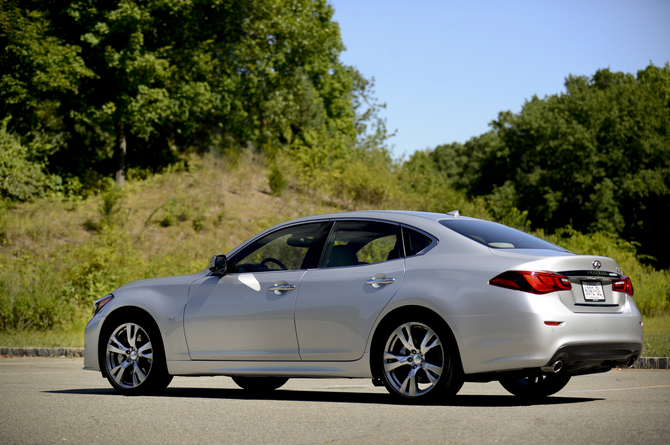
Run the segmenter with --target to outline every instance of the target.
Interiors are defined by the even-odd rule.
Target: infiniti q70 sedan
[[[94,314],[86,328],[84,369],[100,371],[116,391],[123,394],[142,394],[164,390],[175,376],[229,376],[243,389],[258,392],[279,388],[290,378],[366,378],[401,399],[412,401],[442,400],[456,394],[465,382],[498,381],[511,394],[529,398],[544,397],[560,391],[573,376],[605,372],[615,367],[632,366],[642,350],[643,321],[633,299],[633,285],[613,258],[576,254],[525,233],[497,223],[461,216],[456,211],[445,214],[399,211],[360,211],[298,218],[267,229],[225,255],[215,255],[206,270],[191,275],[141,280],[125,284],[94,303]]]

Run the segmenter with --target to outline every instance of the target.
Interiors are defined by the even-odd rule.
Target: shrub
[[[273,195],[277,196],[281,194],[285,190],[287,186],[287,182],[284,177],[283,174],[275,164],[273,166],[269,176],[269,185]]]
[[[5,119],[0,125],[0,197],[18,201],[27,201],[39,196],[43,196],[45,191],[54,180],[44,173],[44,165],[36,159],[29,147],[22,145],[17,137],[7,132],[6,127],[9,119]]]

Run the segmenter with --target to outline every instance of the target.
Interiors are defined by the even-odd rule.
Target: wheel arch
[[[106,339],[104,334],[111,325],[118,322],[126,317],[139,317],[142,321],[150,324],[159,334],[158,338],[151,341],[158,341],[161,348],[165,351],[163,335],[153,316],[147,310],[134,306],[122,306],[115,309],[105,317],[105,319],[100,329],[100,334],[98,338],[98,364],[102,372],[104,366],[103,359],[103,352],[105,348]]]
[[[398,307],[384,315],[375,328],[370,345],[370,368],[373,379],[380,379],[379,369],[375,362],[380,359],[379,355],[382,349],[379,344],[386,340],[382,333],[389,325],[394,323],[409,316],[416,317],[418,322],[420,316],[436,322],[440,325],[447,336],[447,340],[450,347],[454,348],[455,352],[454,356],[456,369],[462,374],[463,369],[460,351],[457,341],[451,328],[447,322],[436,312],[423,306],[415,305],[408,305]]]

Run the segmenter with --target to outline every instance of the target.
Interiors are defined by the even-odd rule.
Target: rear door
[[[405,272],[400,228],[398,224],[365,220],[335,221],[326,243],[318,268],[308,270],[302,278],[295,308],[295,320],[300,356],[304,361],[348,361],[358,359],[362,357],[372,326],[382,310],[401,286]]]

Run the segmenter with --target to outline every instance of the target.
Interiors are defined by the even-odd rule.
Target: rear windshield
[[[567,251],[567,250],[523,232],[500,224],[487,221],[477,220],[461,220],[441,220],[440,223],[444,226],[485,246],[498,249],[546,249],[560,251]]]

